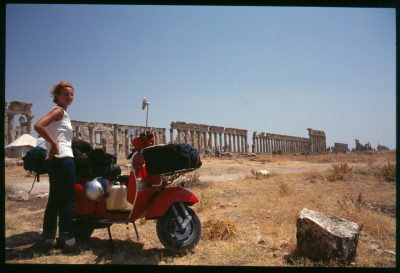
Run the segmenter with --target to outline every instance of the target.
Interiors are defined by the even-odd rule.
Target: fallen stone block
[[[348,264],[355,258],[360,230],[359,226],[355,223],[342,218],[324,215],[318,212],[303,208],[297,221],[297,254],[315,260],[332,260],[336,259]]]
[[[27,192],[21,191],[16,191],[18,192],[13,192],[8,194],[7,196],[8,200],[17,201],[25,201],[29,200],[29,194]]]
[[[256,173],[256,175],[258,175],[266,177],[270,175],[269,171],[265,170],[257,170]]]

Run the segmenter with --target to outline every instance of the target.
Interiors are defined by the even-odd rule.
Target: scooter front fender
[[[159,193],[155,198],[150,207],[147,213],[146,218],[156,218],[161,216],[165,214],[171,206],[171,205],[175,203],[180,202],[186,203],[191,205],[199,202],[198,197],[188,190],[178,187],[173,187],[169,188],[166,188]]]

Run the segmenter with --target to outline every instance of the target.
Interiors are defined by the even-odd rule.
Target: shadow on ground
[[[39,232],[25,232],[20,234],[16,234],[5,238],[6,239],[5,258],[6,263],[14,263],[14,261],[27,261],[32,262],[31,259],[36,259],[41,256],[62,255],[66,255],[70,256],[84,254],[93,257],[83,263],[98,264],[124,264],[147,265],[158,265],[160,262],[169,260],[180,255],[170,252],[163,248],[158,248],[144,249],[144,243],[130,240],[123,240],[113,239],[112,245],[109,239],[102,239],[93,237],[86,241],[79,242],[79,249],[75,252],[66,254],[60,249],[45,250],[38,244],[41,236]],[[87,254],[87,252],[93,253],[93,255]]]

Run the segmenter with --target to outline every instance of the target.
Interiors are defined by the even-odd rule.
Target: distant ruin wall
[[[270,154],[279,153],[283,154],[298,153],[311,153],[326,152],[326,136],[324,132],[317,130],[308,128],[309,134],[309,138],[305,138],[293,136],[282,135],[262,132],[262,133],[253,132],[253,139],[252,152],[259,154]]]
[[[309,131],[310,148],[310,152],[313,153],[317,153],[326,152],[326,135],[324,131],[308,128],[307,130]]]
[[[180,121],[171,122],[170,133],[170,143],[187,143],[191,145],[195,148],[202,154],[211,152],[216,153],[232,152],[233,153],[248,153],[247,129],[227,128],[219,126],[215,126],[202,124],[188,123]]]
[[[121,156],[127,156],[130,151],[130,147],[131,139],[139,134],[147,128],[143,126],[128,125],[94,122],[88,122],[73,120],[71,120],[74,136],[77,136],[79,132],[83,139],[89,142],[93,148],[103,148],[108,153],[115,155],[116,157]],[[155,144],[166,144],[166,139],[165,128],[148,127],[147,130],[155,130],[156,138]],[[128,131],[132,131],[133,135],[128,135]]]
[[[361,142],[357,139],[355,139],[355,148],[351,150],[354,152],[360,152],[371,151],[373,150],[370,143],[369,142],[364,145],[360,143]]]
[[[9,102],[5,102],[5,111],[4,134],[4,143],[5,145],[9,144],[23,134],[31,134],[32,130],[32,122],[33,116],[31,111],[32,103],[30,102],[14,101]],[[19,120],[19,126],[14,124],[14,118],[18,115],[20,115]]]
[[[348,148],[348,144],[340,143],[334,143],[333,152],[340,153],[347,153],[349,149]]]
[[[382,151],[389,150],[389,148],[387,146],[381,145],[378,143],[377,149],[378,151]]]

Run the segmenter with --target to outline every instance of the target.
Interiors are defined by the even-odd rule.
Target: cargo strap
[[[29,190],[28,195],[30,195],[35,183],[36,182],[40,182],[40,174],[35,174],[34,180],[31,187],[30,192]]]

